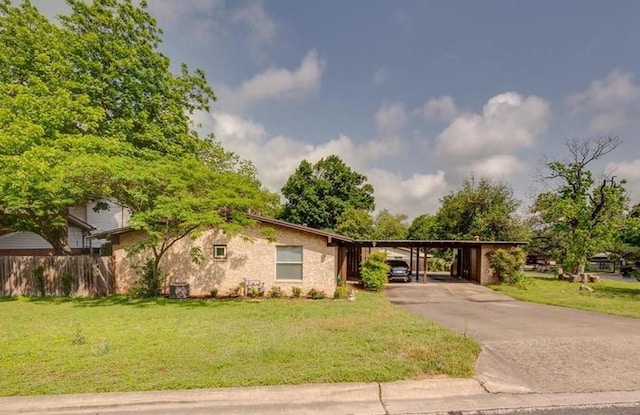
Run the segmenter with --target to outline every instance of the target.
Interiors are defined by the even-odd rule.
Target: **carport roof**
[[[410,247],[433,248],[459,248],[485,246],[515,246],[526,245],[527,243],[523,241],[492,241],[470,240],[355,240],[349,244],[362,247],[385,247],[406,248]]]

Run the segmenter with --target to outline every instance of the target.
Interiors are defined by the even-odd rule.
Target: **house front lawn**
[[[224,387],[335,382],[365,382],[423,378],[444,375],[455,377],[471,377],[480,348],[476,342],[414,315],[388,302],[381,293],[359,292],[355,302],[343,300],[265,300],[261,301],[205,300],[130,300],[124,297],[111,297],[99,299],[21,298],[0,298],[0,396]]]
[[[518,286],[502,285],[493,286],[490,288],[504,293],[519,300],[586,310],[629,317],[640,318],[640,282],[624,282],[602,279],[597,283],[585,284],[595,290],[591,293],[579,291],[580,283],[571,283],[550,278],[528,278],[526,283]]]

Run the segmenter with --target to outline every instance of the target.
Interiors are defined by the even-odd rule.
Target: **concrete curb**
[[[386,414],[385,403],[406,399],[416,400],[448,398],[485,393],[476,380],[470,379],[437,379],[420,381],[405,381],[379,384],[373,383],[310,384],[306,385],[187,390],[42,396],[14,397],[0,398],[0,414],[27,414],[36,413],[61,414],[139,412],[167,413],[200,408],[210,413],[259,413],[302,414],[306,413],[323,414],[347,413],[352,414]]]
[[[323,384],[189,390],[42,396],[14,397],[0,398],[0,414],[116,414],[120,413],[187,414],[205,413],[212,414],[366,414],[370,415],[409,414],[413,413],[430,414],[496,409],[535,408],[587,405],[640,403],[640,391],[548,394],[489,394],[476,379],[431,379],[419,381],[403,381],[387,383],[357,383]]]

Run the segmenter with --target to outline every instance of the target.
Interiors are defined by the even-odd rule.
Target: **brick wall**
[[[275,286],[281,287],[288,296],[293,287],[300,287],[305,294],[312,288],[325,291],[328,296],[332,295],[336,287],[337,259],[337,247],[328,246],[324,237],[275,225],[259,224],[253,227],[245,229],[242,234],[231,237],[218,231],[207,231],[195,240],[185,238],[174,245],[164,258],[161,267],[168,277],[168,282],[185,282],[189,284],[192,295],[208,295],[213,288],[217,289],[219,295],[226,295],[245,279],[264,281],[266,291]],[[116,260],[116,284],[118,292],[124,293],[138,277],[137,267],[144,263],[144,255],[127,256],[126,248],[131,246],[145,236],[140,232],[130,232],[120,236],[120,243],[113,246],[113,254]],[[276,247],[279,245],[303,246],[303,280],[276,280]],[[213,245],[227,245],[227,259],[213,259]],[[195,248],[199,248],[203,255],[202,263],[193,263],[190,253]],[[272,228],[275,232],[275,242],[270,242],[263,234],[264,228]]]

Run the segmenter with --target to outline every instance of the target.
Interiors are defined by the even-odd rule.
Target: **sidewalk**
[[[456,411],[526,408],[539,408],[584,405],[636,403],[640,401],[640,391],[548,394],[490,394],[474,379],[436,379],[420,381],[403,381],[388,383],[354,383],[209,389],[195,390],[116,393],[17,397],[0,398],[0,414],[122,414],[126,413],[161,414],[365,414],[444,414]]]

